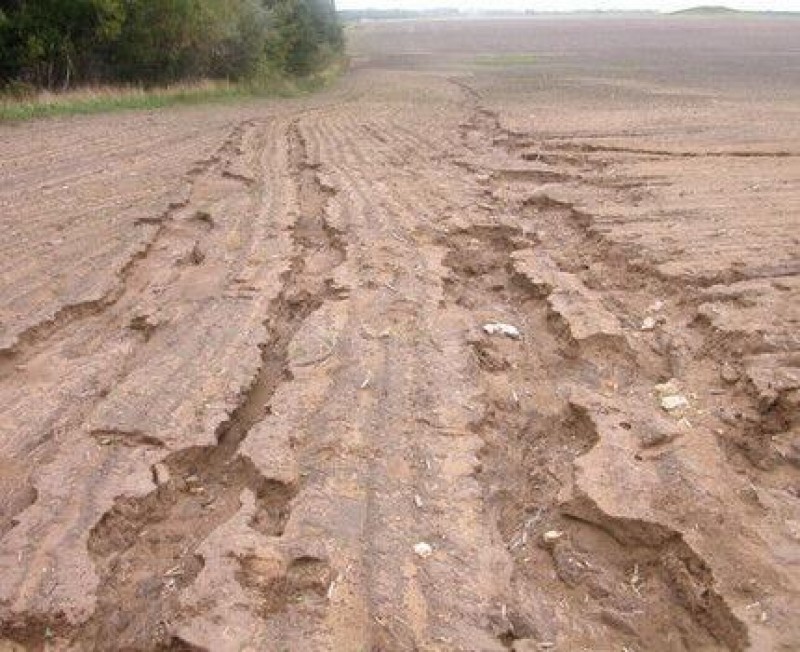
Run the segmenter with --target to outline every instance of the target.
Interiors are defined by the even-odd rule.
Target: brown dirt
[[[307,100],[76,118],[2,127],[0,353],[0,650],[399,650],[786,651],[800,649],[800,328],[800,91],[789,71],[797,69],[798,21],[610,18],[372,24],[351,33],[354,67],[336,88]],[[515,325],[519,339],[484,332],[490,321]],[[669,412],[660,402],[675,394],[687,404]]]

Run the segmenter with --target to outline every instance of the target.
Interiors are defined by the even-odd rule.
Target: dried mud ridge
[[[81,335],[95,329],[112,333],[117,329],[137,333],[142,343],[146,343],[156,326],[148,316],[131,312],[139,295],[158,279],[164,260],[155,260],[157,250],[166,251],[187,238],[194,242],[192,250],[195,254],[192,264],[199,264],[204,237],[214,228],[209,216],[199,211],[193,219],[178,225],[174,219],[180,212],[191,210],[193,190],[196,186],[225,174],[226,167],[241,149],[245,134],[256,126],[251,120],[234,126],[214,153],[207,159],[199,162],[186,173],[183,186],[162,213],[151,218],[141,218],[136,221],[146,232],[141,246],[115,274],[116,280],[111,290],[96,299],[63,306],[48,320],[27,328],[16,336],[13,344],[0,350],[0,379],[13,383],[17,374],[31,361],[67,343],[76,336],[85,340],[82,352],[75,351],[74,355],[86,354],[92,350],[91,337]],[[91,433],[97,440],[106,443],[114,442],[128,446],[163,446],[158,439],[137,431],[114,431],[100,430]],[[0,536],[4,535],[12,526],[17,515],[36,501],[36,490],[31,488],[25,491],[26,497],[0,516]],[[53,431],[42,433],[42,437],[27,443],[28,451],[45,450],[40,458],[48,459],[54,436]],[[82,423],[96,404],[92,403],[82,408],[78,408],[72,418],[62,425],[61,430]],[[102,400],[114,384],[110,383],[98,393],[98,400]],[[120,378],[128,371],[123,369]],[[190,234],[186,234],[186,223]]]
[[[460,124],[420,112],[417,134],[406,115],[334,104],[270,122],[240,121],[213,155],[187,172],[184,190],[161,214],[137,219],[143,245],[117,272],[115,288],[99,298],[63,307],[44,323],[26,329],[0,352],[0,381],[12,384],[52,353],[68,361],[89,359],[95,347],[125,342],[113,372],[93,378],[88,398],[65,411],[60,434],[47,431],[22,448],[49,471],[19,484],[0,521],[3,544],[22,532],[44,536],[32,553],[18,540],[20,574],[0,602],[0,649],[11,640],[31,650],[211,650],[285,639],[287,649],[462,650],[620,649],[642,651],[747,650],[774,620],[792,636],[791,603],[768,602],[787,584],[759,554],[757,537],[735,538],[767,518],[766,496],[784,495],[796,480],[791,460],[775,448],[774,437],[798,428],[797,388],[768,372],[798,366],[790,344],[757,331],[722,331],[710,303],[747,303],[748,297],[725,289],[758,277],[727,270],[700,277],[675,278],[642,248],[610,237],[609,220],[574,197],[609,192],[634,206],[664,180],[614,173],[608,155],[671,158],[794,156],[788,152],[677,152],[610,146],[511,132],[470,84],[451,78]],[[247,331],[248,313],[258,325],[244,344],[216,337],[207,321],[193,353],[206,365],[203,346],[259,350],[254,369],[226,359],[217,376],[234,369],[246,378],[234,397],[201,375],[225,409],[204,432],[174,434],[155,417],[141,428],[125,410],[150,400],[132,378],[140,367],[164,373],[152,351],[170,350],[171,318],[185,328],[213,308],[225,331]],[[87,551],[97,582],[86,618],[49,601],[48,564],[66,566],[66,576],[92,587],[79,563]],[[66,458],[65,486],[83,490],[78,516],[61,518],[51,485]],[[708,408],[675,415],[662,408],[659,391],[673,378],[680,386],[667,391],[712,401]],[[297,361],[297,342],[316,338],[324,321],[327,354]],[[130,493],[116,488],[114,474],[153,473]],[[516,326],[521,337],[488,336],[482,325],[495,320]],[[73,446],[86,457],[87,479],[66,452]],[[243,248],[232,220],[239,211],[238,228],[259,245]],[[175,374],[176,394],[200,391]],[[212,285],[225,308],[205,300]],[[712,483],[736,481],[736,491]],[[82,550],[59,550],[60,541]]]
[[[486,444],[481,456],[484,484],[491,488],[486,498],[497,519],[497,527],[516,563],[512,581],[523,594],[527,585],[546,586],[544,569],[552,565],[560,581],[572,590],[573,608],[599,614],[601,623],[633,636],[647,649],[659,649],[669,631],[679,631],[687,649],[717,641],[732,650],[745,649],[746,631],[714,589],[714,579],[705,563],[683,540],[679,533],[655,523],[614,518],[602,512],[587,496],[577,495],[565,502],[558,497],[570,489],[575,459],[589,452],[598,441],[597,428],[586,405],[566,398],[557,413],[547,415],[526,407],[525,390],[560,377],[560,384],[577,386],[593,370],[613,359],[621,381],[652,384],[652,380],[643,378],[633,355],[620,341],[602,334],[587,345],[574,339],[567,324],[546,303],[552,288],[535,284],[514,269],[513,253],[532,246],[531,238],[509,227],[484,227],[453,234],[445,238],[451,252],[444,261],[454,273],[447,286],[451,300],[472,310],[480,310],[482,301],[496,308],[499,295],[513,321],[536,335],[520,356],[520,346],[480,338],[473,343],[475,357],[487,381],[485,413],[473,428]],[[547,639],[535,616],[509,600],[508,627],[499,637],[511,649],[516,640]],[[545,532],[560,532],[558,539],[532,551],[528,545]],[[564,599],[563,585],[552,589],[552,600]],[[660,445],[664,440],[644,443],[648,447]]]
[[[141,344],[146,343],[158,326],[149,315],[137,312],[140,295],[158,289],[165,265],[180,267],[187,264],[195,268],[203,263],[206,240],[213,235],[214,221],[204,210],[193,210],[193,195],[197,187],[229,175],[228,166],[241,154],[245,137],[256,129],[255,121],[246,121],[236,125],[210,157],[195,164],[185,175],[183,185],[162,213],[151,218],[137,218],[136,224],[146,231],[141,246],[115,274],[116,280],[111,290],[97,299],[63,306],[48,320],[28,328],[17,335],[12,345],[0,351],[0,379],[13,383],[17,373],[25,370],[27,364],[38,357],[46,357],[48,352],[70,344],[76,337],[87,341],[81,343],[83,350],[75,350],[73,355],[87,354],[92,351],[93,341],[82,333],[97,331],[112,333],[116,330],[137,333]],[[159,439],[137,430],[100,430],[92,431],[91,436],[105,445],[111,443],[128,446],[163,448],[163,443]],[[5,534],[11,527],[17,514],[36,502],[36,491],[31,489],[27,499],[0,516],[0,535]],[[97,403],[93,402],[76,410],[75,414],[59,428],[64,430],[82,423]],[[54,436],[54,432],[46,432],[41,438],[29,443],[29,450],[43,449],[42,458],[47,459]],[[97,401],[102,401],[115,383],[111,381],[98,394]],[[175,260],[168,259],[174,249],[185,250],[185,255]],[[178,214],[193,213],[191,218],[177,221]],[[120,380],[129,372],[124,367],[115,380]]]
[[[615,295],[607,301],[610,311],[618,315],[623,323],[636,324],[641,318],[634,307],[637,294],[674,305],[677,319],[688,325],[691,333],[662,336],[654,349],[659,359],[658,377],[665,380],[679,376],[688,367],[724,368],[732,378],[741,378],[743,382],[725,382],[720,390],[735,417],[723,420],[718,431],[720,442],[732,461],[764,481],[769,481],[758,471],[770,471],[785,463],[769,445],[773,435],[790,431],[800,423],[793,390],[789,387],[766,392],[750,380],[742,361],[749,356],[775,356],[774,363],[797,366],[796,354],[786,353],[786,343],[768,341],[759,333],[719,332],[702,307],[719,293],[725,301],[747,303],[748,299],[734,293],[728,296],[721,288],[759,275],[746,277],[733,270],[702,278],[671,278],[646,259],[635,245],[622,245],[607,238],[595,227],[596,217],[582,207],[538,191],[511,207],[502,202],[502,209],[516,211],[529,220],[529,232],[541,237],[537,246],[558,258],[557,262],[566,272],[577,275],[588,290]],[[626,191],[652,184],[651,179],[601,180],[607,161],[588,160],[580,153],[599,151],[671,155],[675,153],[564,142],[537,141],[526,134],[517,134],[501,128],[497,114],[478,107],[465,129],[484,133],[495,146],[523,160],[541,162],[553,168],[544,173],[537,169],[523,179],[542,183],[569,179],[586,184],[585,172],[589,169],[601,172],[600,181],[593,174],[591,183]],[[796,156],[790,152],[701,153],[686,156]],[[492,182],[508,180],[508,174],[491,172]],[[549,228],[558,224],[558,232],[537,230],[540,225]],[[795,276],[798,270],[788,269],[776,275]],[[777,272],[770,270],[768,275],[775,277]]]

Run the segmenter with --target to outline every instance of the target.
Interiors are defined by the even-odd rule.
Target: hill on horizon
[[[699,6],[693,7],[673,12],[673,15],[714,15],[733,14],[746,13],[723,5],[701,5]]]

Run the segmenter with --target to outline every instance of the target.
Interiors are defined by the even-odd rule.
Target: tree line
[[[153,84],[205,78],[219,78],[237,80],[265,75],[308,75],[323,66],[342,49],[343,37],[332,0],[0,0],[0,85],[27,84],[40,88],[63,89],[78,84],[119,82]]]

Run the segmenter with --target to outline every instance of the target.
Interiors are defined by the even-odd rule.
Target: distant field
[[[367,52],[376,64],[397,68],[435,68],[473,63],[490,65],[502,63],[517,64],[521,52],[528,62],[536,62],[541,73],[565,76],[610,76],[701,88],[752,93],[789,93],[797,90],[800,65],[800,20],[742,16],[736,19],[682,16],[623,17],[575,15],[570,17],[546,16],[514,19],[417,21],[370,24],[352,35],[354,50]]]

